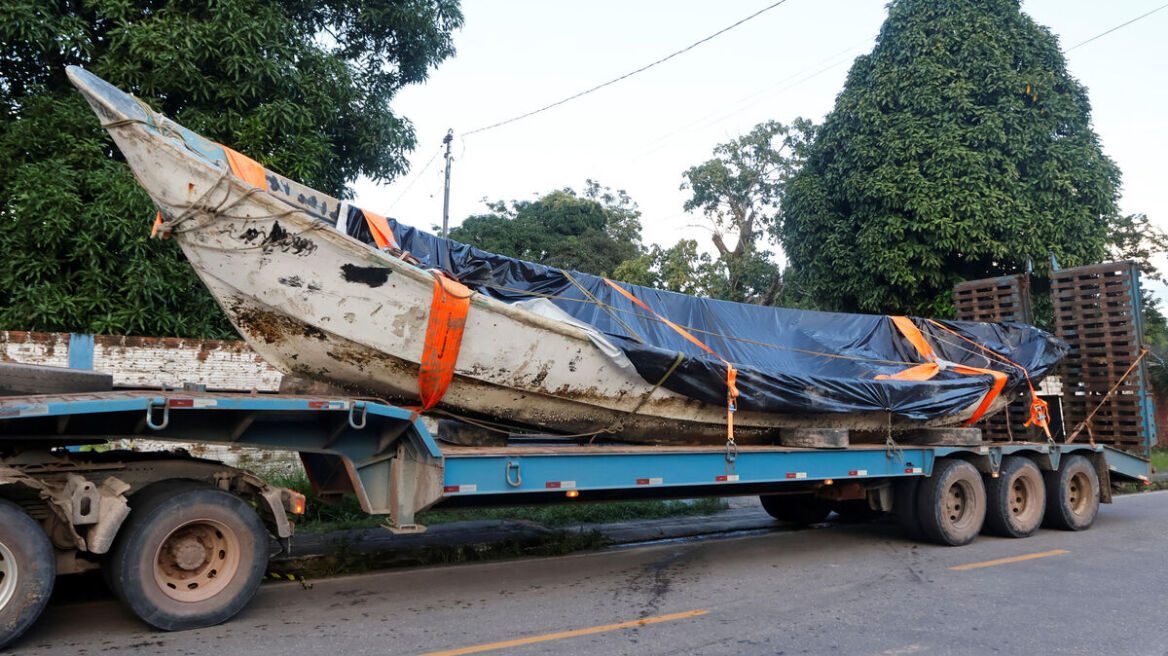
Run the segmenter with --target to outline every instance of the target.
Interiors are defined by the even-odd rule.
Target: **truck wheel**
[[[1006,457],[997,478],[985,478],[987,501],[986,531],[999,536],[1018,538],[1028,537],[1036,532],[1041,525],[1045,511],[1046,495],[1042,473],[1032,461],[1024,457]]]
[[[48,601],[55,581],[56,565],[54,550],[47,536],[38,523],[26,514],[18,505],[0,498],[0,650],[25,632],[40,615]]]
[[[760,500],[765,511],[777,520],[802,525],[816,524],[825,521],[832,509],[830,502],[816,497],[810,494],[783,495],[761,495]]]
[[[942,545],[962,546],[974,540],[982,528],[986,513],[986,493],[981,475],[974,466],[964,460],[941,458],[935,461],[932,475],[922,480],[918,496],[918,508],[923,536]]]
[[[1044,472],[1047,501],[1044,524],[1052,528],[1075,531],[1088,529],[1093,523],[1098,513],[1100,498],[1100,489],[1098,477],[1092,464],[1085,456],[1075,454],[1063,459],[1059,471]]]
[[[131,500],[132,511],[120,533],[105,566],[109,569],[107,579],[114,591],[138,617],[154,627],[165,630],[182,630],[212,626],[230,619],[244,607],[255,594],[265,572],[268,559],[268,535],[255,510],[240,498],[227,492],[194,482],[172,482],[152,486]]]
[[[900,477],[895,481],[893,491],[894,497],[893,512],[899,525],[907,538],[916,540],[923,537],[918,509],[918,494],[921,481],[920,476]]]

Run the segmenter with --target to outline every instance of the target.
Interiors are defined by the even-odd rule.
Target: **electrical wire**
[[[633,76],[654,67],[691,50],[698,46],[715,38],[787,2],[787,0],[780,0],[706,37],[655,61],[635,70],[535,110],[501,121],[465,132],[460,136],[464,137],[506,125],[543,112],[594,92]]]
[[[1067,49],[1067,53],[1100,38],[1147,17],[1168,7],[1168,2],[1141,15],[1089,38]]]
[[[389,205],[387,209],[392,209],[397,203],[401,201],[414,185],[425,173],[431,166],[441,152],[444,149],[440,146],[423,168],[416,174],[412,178],[403,190],[393,202]]]

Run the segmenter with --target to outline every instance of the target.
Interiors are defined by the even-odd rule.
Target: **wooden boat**
[[[160,211],[156,232],[174,238],[235,327],[265,360],[288,375],[330,382],[354,393],[417,405],[420,369],[436,285],[434,273],[361,242],[334,228],[349,210],[346,204],[263,168],[159,115],[140,102],[84,70],[72,66],[67,73],[95,111]],[[727,408],[724,404],[705,402],[654,384],[597,345],[597,334],[578,324],[548,317],[473,291],[452,379],[435,409],[501,426],[578,435],[600,434],[625,441],[674,444],[717,443],[726,440]],[[734,415],[735,438],[744,443],[774,441],[781,427],[829,427],[876,430],[962,423],[977,411],[980,397],[957,412],[922,420],[885,412],[760,412],[741,407]],[[1004,405],[1004,396],[994,399],[991,411]]]

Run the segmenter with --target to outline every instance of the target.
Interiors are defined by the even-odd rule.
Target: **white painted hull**
[[[409,403],[418,400],[418,371],[434,287],[432,275],[352,239],[274,195],[257,189],[191,154],[179,138],[161,139],[143,123],[125,121],[109,130],[139,180],[156,201],[173,236],[240,333],[265,360],[285,373],[339,385],[360,394]],[[576,327],[544,318],[476,293],[472,297],[454,377],[439,409],[508,424],[572,434],[611,431],[616,438],[630,441],[677,444],[714,443],[726,440],[726,410],[651,385],[634,372],[618,367]],[[736,437],[743,442],[773,441],[780,427],[815,426],[884,431],[890,425],[887,413],[767,414],[742,411],[735,413]],[[972,415],[973,409],[926,423],[893,418],[895,428],[956,424]]]

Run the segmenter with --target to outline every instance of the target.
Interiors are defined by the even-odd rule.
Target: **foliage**
[[[492,253],[539,263],[554,267],[605,276],[612,274],[622,262],[640,256],[642,247],[640,240],[640,211],[625,191],[614,191],[588,179],[582,197],[570,188],[553,191],[534,201],[489,201],[490,213],[470,216],[450,232],[450,238]]]
[[[1068,74],[1056,37],[1020,11],[1018,0],[894,0],[873,51],[856,59],[832,112],[825,118],[804,167],[788,184],[780,235],[800,287],[825,309],[951,315],[951,287],[959,281],[1022,271],[1030,257],[1041,271],[1052,253],[1064,267],[1090,264],[1105,258],[1115,219],[1119,170],[1103,153],[1091,125],[1087,90]]]
[[[0,7],[0,223],[0,328],[213,337],[235,334],[174,244],[147,240],[153,208],[86,104],[65,78],[65,65],[82,65],[194,130],[248,154],[273,169],[333,195],[348,196],[346,184],[360,174],[387,181],[404,172],[415,140],[411,124],[389,110],[389,101],[402,86],[424,80],[429,69],[454,53],[450,34],[463,20],[456,0],[330,0],[308,3],[292,0],[193,2],[189,0],[97,0],[55,3],[9,2]]]
[[[748,134],[715,147],[714,158],[684,171],[686,181],[681,188],[690,191],[690,197],[684,204],[685,211],[700,210],[711,224],[713,243],[718,253],[717,264],[723,275],[721,282],[710,281],[709,294],[717,298],[768,305],[775,302],[782,290],[779,268],[771,262],[770,254],[758,241],[775,231],[780,219],[780,201],[788,182],[802,164],[817,129],[809,120],[798,118],[789,126],[776,121],[761,122]],[[727,243],[726,237],[731,235],[737,239],[732,249]]]

